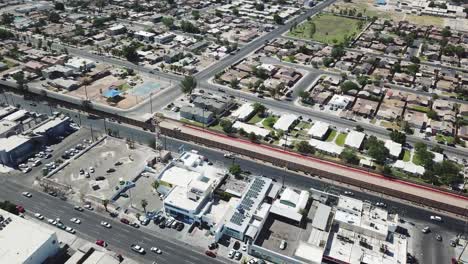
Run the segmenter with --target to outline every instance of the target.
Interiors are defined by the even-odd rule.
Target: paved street
[[[192,245],[187,245],[180,241],[167,237],[163,237],[145,232],[144,228],[136,229],[127,225],[121,224],[117,219],[113,219],[97,213],[86,210],[82,212],[75,211],[72,205],[61,200],[43,193],[7,181],[0,184],[0,200],[9,200],[15,203],[23,205],[28,212],[34,213],[38,212],[48,218],[60,218],[64,224],[71,226],[77,230],[77,235],[91,241],[99,239],[105,240],[109,244],[111,249],[124,255],[126,255],[142,263],[151,263],[156,260],[159,263],[184,263],[188,264],[209,263],[225,263],[220,259],[213,259],[204,255],[201,249],[194,249]],[[130,244],[136,243],[144,247],[147,252],[144,256],[130,250]],[[163,255],[158,255],[149,251],[152,246],[157,246],[163,251]],[[80,225],[73,224],[68,220],[76,216],[83,221]],[[105,228],[100,225],[100,221],[108,221],[113,227],[109,229]],[[20,194],[26,190],[32,193],[33,198],[26,198]]]
[[[415,224],[415,232],[426,225],[430,225],[434,232],[428,236],[432,239],[422,239],[416,243],[415,247],[423,253],[418,257],[422,263],[445,263],[441,260],[448,260],[454,252],[446,244],[454,234],[463,233],[465,229],[465,221],[444,216],[444,223],[437,225],[429,222],[429,216],[435,213],[430,212],[423,208],[417,207],[405,201],[383,196],[377,193],[363,192],[357,189],[315,177],[306,177],[302,174],[289,171],[262,163],[258,163],[249,159],[239,157],[234,161],[239,164],[243,170],[273,178],[278,182],[284,181],[285,184],[307,189],[311,187],[339,192],[346,190],[352,190],[357,198],[374,202],[382,201],[388,204],[390,210],[398,212],[407,221]],[[176,151],[182,145],[188,150],[193,149],[198,150],[214,162],[222,162],[227,166],[233,161],[222,158],[222,153],[216,150],[208,149],[192,143],[180,141],[163,137],[163,142],[169,150]],[[154,135],[147,131],[112,122],[106,122],[107,127],[119,132],[120,137],[133,139],[147,144],[154,142]],[[39,211],[47,216],[54,216],[54,212],[61,214],[65,212],[71,217],[75,216],[73,210],[69,211],[70,206],[57,199],[43,195],[48,202],[39,201],[31,206],[38,206],[51,211]],[[137,235],[133,236],[135,229],[129,229],[134,231],[124,242],[122,237],[115,236],[111,233],[103,232],[103,238],[109,242],[111,246],[118,247],[125,255],[129,250],[128,245],[134,242],[140,241],[138,237],[144,237],[139,230]],[[72,111],[65,109],[59,109],[65,113],[68,113],[77,123],[81,122],[84,127],[92,127],[96,130],[104,130],[104,121],[89,119]],[[12,182],[0,185],[0,199],[24,199],[19,195],[21,188]],[[39,103],[35,106],[30,105],[18,97],[14,102],[23,104],[26,109],[47,113],[57,110],[47,105]],[[441,244],[435,243],[433,237],[436,232],[443,236],[445,241]],[[93,232],[84,234],[80,228],[79,233],[92,240],[97,238]],[[51,198],[57,210],[47,209]],[[146,235],[157,246],[164,242],[160,240],[153,240],[151,236]],[[93,222],[92,218],[86,218],[85,221],[96,225],[100,220]],[[145,248],[151,247],[150,243],[143,241]],[[39,199],[32,199],[25,202],[31,202]],[[5,188],[11,191],[1,192]],[[93,230],[102,230],[96,226]],[[12,184],[17,187],[11,187],[7,184]],[[28,210],[30,204],[25,204]],[[120,224],[116,223],[113,229]],[[40,197],[37,193],[34,197]],[[8,95],[9,101],[12,96]]]

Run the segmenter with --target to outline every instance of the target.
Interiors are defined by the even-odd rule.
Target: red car
[[[213,252],[208,250],[204,253],[208,256],[214,258],[216,258],[216,254]]]
[[[130,222],[130,221],[124,218],[123,218],[119,221],[122,221],[120,222],[128,225]]]
[[[16,208],[19,213],[25,213],[25,210],[23,206],[19,205],[17,205]]]
[[[98,240],[97,239],[96,244],[102,247],[107,247],[107,243],[103,240]]]

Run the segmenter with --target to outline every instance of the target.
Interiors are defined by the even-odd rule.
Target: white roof
[[[309,144],[318,150],[328,153],[333,154],[339,155],[344,149],[344,147],[339,146],[335,144],[332,142],[323,141],[315,139],[310,139],[309,142]]]
[[[320,138],[324,137],[324,135],[328,132],[329,128],[330,125],[327,123],[319,121],[316,121],[313,126],[309,129],[308,133],[311,137]]]
[[[3,150],[6,152],[9,152],[26,143],[30,141],[30,138],[22,136],[17,135],[13,135],[13,136],[6,138],[0,138],[0,151]]]
[[[120,30],[125,28],[125,26],[121,24],[117,25],[116,25],[109,28],[109,30],[113,31]]]
[[[24,117],[28,112],[27,110],[21,109],[3,118],[3,120],[14,121],[18,120]]]
[[[135,36],[136,35],[144,37],[151,37],[155,36],[155,34],[150,32],[144,31],[137,31],[139,32],[135,32]]]
[[[239,129],[241,128],[248,133],[254,132],[257,135],[259,135],[263,137],[267,136],[270,132],[269,130],[263,128],[257,127],[259,126],[252,125],[238,121],[236,121],[233,125],[234,128]]]
[[[411,162],[405,162],[401,160],[397,160],[393,165],[393,167],[397,168],[410,173],[414,174],[423,175],[425,171],[424,167],[417,165],[416,165]]]
[[[389,139],[385,140],[385,149],[386,147],[389,151],[390,155],[394,157],[398,157],[401,153],[402,149],[402,145],[399,143],[397,143]]]
[[[345,145],[351,147],[356,148],[360,148],[364,139],[366,135],[366,134],[361,132],[355,131],[350,131],[347,136],[345,140]]]
[[[350,99],[347,97],[342,95],[334,94],[333,96],[328,103],[328,105],[333,105],[342,107],[346,107],[350,102]]]
[[[302,259],[308,260],[307,261],[307,263],[316,264],[320,264],[324,262],[322,262],[324,249],[304,242],[303,241],[299,241],[299,245],[298,245],[296,250],[294,253],[294,255]]]
[[[4,227],[0,231],[0,263],[31,263],[30,259],[34,254],[34,259],[40,263],[44,261],[46,256],[40,260],[38,255],[40,255],[53,252],[43,252],[54,246],[57,248],[53,254],[57,252],[58,248],[56,233],[51,229],[27,220],[3,210],[0,208],[0,214],[5,218],[11,218],[11,221]],[[52,244],[52,240],[56,240],[56,244]]]
[[[254,107],[249,103],[244,103],[244,104],[232,113],[231,116],[243,120],[249,116],[250,115],[251,115],[254,110]]]
[[[65,122],[68,122],[70,118],[68,117],[60,118],[62,117],[57,117],[40,126],[33,130],[33,132],[38,134],[42,134],[46,133],[49,129],[55,128],[56,126],[60,125]]]
[[[314,218],[312,222],[312,226],[320,230],[325,231],[328,221],[331,211],[331,207],[321,203],[320,202],[315,213]]]
[[[437,163],[440,162],[441,162],[445,159],[444,158],[443,154],[435,152],[432,152],[434,155],[433,161]]]
[[[87,59],[83,58],[73,57],[74,58],[70,58],[65,64],[65,66],[70,67],[76,69],[80,69],[85,64],[88,68],[90,65],[94,65],[95,62],[92,60]]]
[[[290,126],[299,118],[296,115],[292,114],[284,114],[286,115],[282,115],[276,122],[273,127],[274,129],[286,131],[289,130]]]

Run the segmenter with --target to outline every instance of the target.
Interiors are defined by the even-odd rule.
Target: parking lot
[[[79,196],[93,196],[102,199],[110,199],[117,189],[121,187],[125,181],[131,181],[143,171],[148,161],[154,154],[151,149],[135,145],[134,149],[129,148],[127,144],[123,141],[118,139],[108,137],[76,159],[72,159],[69,165],[52,177],[52,179],[60,183],[71,186]]]

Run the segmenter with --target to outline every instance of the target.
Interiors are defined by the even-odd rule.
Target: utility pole
[[[162,145],[160,139],[160,133],[161,133],[159,124],[161,121],[158,117],[154,116],[153,116],[151,121],[153,126],[154,126],[155,130],[155,148],[158,150],[159,154],[159,159],[161,162],[161,153]]]
[[[150,113],[153,114],[152,98],[152,94],[153,94],[151,91],[150,96]]]

